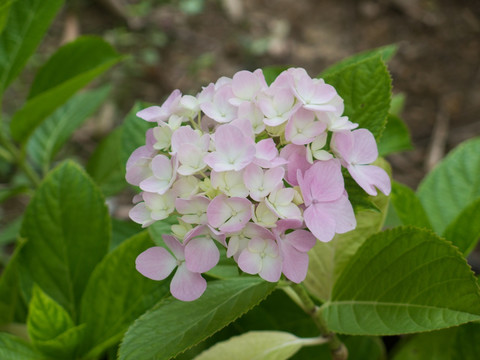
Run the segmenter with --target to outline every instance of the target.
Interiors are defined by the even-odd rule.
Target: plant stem
[[[22,153],[13,143],[10,139],[8,139],[3,129],[0,129],[0,144],[11,156],[11,160],[17,164],[24,172],[34,187],[37,187],[40,183],[40,179],[38,175],[32,167],[25,161],[25,157]]]
[[[348,352],[346,346],[341,341],[336,334],[328,329],[320,311],[320,308],[315,304],[302,285],[298,284],[292,283],[290,287],[302,304],[302,308],[312,319],[320,331],[323,337],[327,339],[331,354],[333,360],[346,360],[348,357]]]

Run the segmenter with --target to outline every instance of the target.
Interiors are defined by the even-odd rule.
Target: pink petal
[[[129,211],[129,217],[135,222],[142,225],[142,227],[146,227],[152,224],[156,220],[153,220],[151,216],[151,212],[146,206],[144,202],[141,202],[137,204]]]
[[[272,230],[277,234],[282,234],[287,230],[292,229],[296,229],[302,227],[303,222],[297,219],[282,219],[277,222],[276,227]]]
[[[314,204],[313,204],[305,210],[303,215],[306,225],[316,238],[323,242],[327,242],[333,239],[335,234],[335,230],[336,224],[334,218],[330,214]]]
[[[262,268],[262,260],[261,256],[257,253],[251,253],[248,249],[244,249],[240,254],[238,261],[238,265],[241,270],[249,274],[256,274],[260,272]]]
[[[334,132],[332,138],[331,142],[331,146],[335,153],[345,160],[346,163],[350,163],[351,159],[353,156],[354,139],[353,135],[351,131],[341,131],[337,132]]]
[[[347,169],[351,175],[358,184],[361,187],[370,195],[376,196],[377,192],[375,188],[376,187],[386,195],[389,195],[391,190],[391,184],[390,179],[387,173],[382,169],[376,166],[372,165],[356,165],[354,166],[350,165]]]
[[[208,271],[214,267],[218,263],[220,255],[219,251],[213,240],[209,238],[205,237],[198,237],[189,241],[185,246],[185,262],[187,269],[193,272],[203,273]]]
[[[360,129],[352,131],[354,139],[354,145],[352,154],[350,162],[356,164],[369,164],[373,162],[377,159],[378,155],[378,151],[376,142],[374,137],[372,133],[366,129]]]
[[[300,252],[292,246],[288,244],[282,244],[282,248],[283,264],[282,271],[288,279],[296,283],[302,282],[305,278],[308,270],[309,258],[307,253]]]
[[[153,280],[162,280],[169,276],[170,274],[176,266],[176,261],[174,257],[165,249],[161,247],[153,247],[146,250],[137,256],[135,263],[136,263],[136,269],[144,276]]]
[[[226,202],[227,198],[223,195],[219,195],[212,200],[208,206],[207,211],[207,218],[210,225],[215,228],[219,228],[223,224],[230,218],[231,214],[231,209]]]
[[[302,189],[301,187],[302,194],[309,193],[310,198],[320,201],[331,201],[339,198],[343,194],[344,188],[344,180],[341,171],[341,167],[339,161],[336,159],[332,159],[327,161],[317,161],[305,172],[303,180],[304,182]]]
[[[279,256],[275,257],[271,257],[267,255],[262,260],[262,268],[259,274],[264,280],[271,282],[277,282],[280,278],[282,271],[282,258]]]
[[[162,234],[162,238],[164,242],[178,260],[183,260],[185,259],[184,252],[184,246],[173,236],[164,234],[163,236]]]
[[[201,296],[204,292],[206,290],[207,284],[206,280],[202,277],[200,273],[191,272],[186,268],[185,264],[181,264],[178,268],[174,276],[170,285],[170,290],[173,296],[178,299],[182,301],[191,301],[195,300]]]
[[[182,126],[173,132],[171,139],[172,153],[177,153],[181,148],[183,144],[194,144],[200,139],[200,135],[196,132],[189,126]]]
[[[311,164],[307,160],[307,151],[305,146],[297,145],[293,144],[289,144],[283,148],[280,153],[280,156],[288,161],[286,174],[285,179],[290,185],[294,186],[298,186],[297,174],[297,170],[300,170],[302,174],[308,169],[310,168]]]
[[[302,230],[295,230],[285,236],[285,240],[290,244],[297,250],[305,253],[309,251],[316,243],[316,239],[314,235],[310,231]]]

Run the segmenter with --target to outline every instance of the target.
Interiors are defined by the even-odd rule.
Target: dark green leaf
[[[444,237],[458,247],[462,253],[466,256],[474,249],[480,237],[480,218],[480,199],[477,199],[465,208],[448,226],[443,234]]]
[[[345,108],[344,115],[349,117],[350,121],[358,123],[360,128],[365,128],[371,131],[376,138],[379,139],[384,129],[388,112],[390,107],[391,87],[391,79],[386,67],[380,56],[379,55],[372,57],[368,57],[362,61],[353,63],[335,72],[329,72],[324,77],[325,82],[335,87],[338,93],[344,100]]]
[[[461,326],[438,331],[420,334],[411,337],[396,347],[393,360],[422,360],[426,359],[445,360],[476,360],[480,358],[480,324],[476,323],[470,323]]]
[[[4,30],[0,36],[0,78],[0,93],[3,93],[6,88],[19,74],[29,58],[35,50],[43,38],[44,34],[63,3],[63,0],[17,0],[11,5]]]
[[[90,158],[86,166],[86,170],[92,178],[100,187],[105,195],[106,196],[110,196],[115,194],[122,190],[127,184],[125,178],[125,163],[122,162],[120,155],[122,150],[121,145],[123,127],[118,127],[104,139],[100,143]]]
[[[52,298],[68,311],[74,321],[79,317],[77,313],[81,297],[91,273],[97,264],[107,252],[111,236],[110,221],[103,197],[92,181],[79,166],[71,162],[65,162],[52,171],[40,185],[26,210],[22,227],[21,234],[27,241],[21,254],[21,261],[24,272]]]
[[[2,33],[6,25],[11,5],[18,0],[4,0],[2,4],[0,4],[0,34]]]
[[[423,207],[415,192],[408,187],[393,180],[392,186],[391,201],[396,214],[404,225],[409,225],[431,229],[430,223]]]
[[[323,78],[328,75],[341,71],[350,66],[361,62],[367,59],[370,59],[376,57],[380,57],[384,62],[388,62],[393,56],[397,50],[397,45],[388,45],[382,47],[371,50],[369,50],[356,54],[341,61],[329,67],[321,73],[319,77]]]
[[[170,297],[159,302],[155,307],[139,318],[127,332],[121,345],[119,358],[123,360],[168,359],[196,344],[208,337],[246,312],[256,305],[274,289],[275,284],[266,282],[256,277],[244,277],[210,282],[206,291],[201,297],[193,302],[182,302]]]
[[[0,358],[3,360],[19,360],[23,359],[34,360],[46,360],[43,356],[35,352],[35,351],[28,343],[21,339],[15,336],[5,333],[0,333]]]
[[[121,58],[110,45],[100,38],[91,36],[84,36],[61,47],[38,72],[29,95],[29,99],[23,108],[14,114],[11,124],[12,136],[18,141],[25,141],[29,136],[55,109],[63,104],[76,92],[102,73],[118,62]]]
[[[389,335],[428,331],[449,327],[480,319],[480,294],[474,275],[462,255],[448,242],[436,236],[430,231],[407,227],[393,229],[371,236],[354,255],[334,285],[330,301],[322,306],[321,311],[329,329],[335,332],[358,335]]]
[[[266,81],[269,86],[284,70],[288,69],[288,66],[268,66],[261,69],[264,75]]]
[[[380,156],[384,156],[395,152],[399,152],[413,149],[410,137],[409,131],[405,123],[398,117],[389,113],[387,120],[387,123],[383,133],[378,143],[378,150]]]
[[[424,207],[434,229],[438,234],[442,234],[449,224],[473,201],[480,198],[480,138],[475,138],[460,145],[455,149],[432,170],[421,183],[418,189],[418,195]]]
[[[110,247],[110,251],[117,247],[119,245],[125,240],[142,231],[142,229],[140,225],[131,221],[125,221],[114,218],[112,218],[112,239]]]
[[[161,299],[170,295],[168,282],[156,282],[144,277],[135,270],[135,258],[146,249],[155,245],[146,231],[145,231],[124,242],[106,256],[93,273],[82,298],[81,322],[86,323],[85,337],[83,347],[85,352],[89,351],[88,359],[99,355],[109,347],[120,341],[128,326],[137,318]]]
[[[16,308],[21,300],[20,296],[19,279],[18,273],[19,271],[19,254],[24,243],[20,243],[17,247],[13,255],[10,259],[6,267],[1,274],[0,279],[0,324],[6,324],[11,322],[14,320]]]
[[[21,226],[22,218],[21,216],[14,220],[3,229],[0,232],[0,246],[15,242],[19,233]]]
[[[45,120],[33,133],[27,143],[27,153],[34,164],[43,169],[44,173],[48,172],[51,162],[58,151],[78,127],[82,125],[87,118],[99,107],[109,94],[110,87],[105,87],[82,93],[73,97],[48,117]]]

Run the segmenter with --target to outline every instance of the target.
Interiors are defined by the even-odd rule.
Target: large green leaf
[[[474,249],[480,237],[480,220],[480,198],[466,207],[449,225],[445,230],[443,234],[444,237],[458,247],[464,254],[466,256]]]
[[[379,141],[378,146],[379,155],[384,156],[392,153],[397,152],[408,150],[412,150],[413,148],[408,128],[407,127],[403,120],[396,116],[389,113],[387,120],[386,126],[382,135]]]
[[[18,360],[22,359],[35,360],[45,360],[45,357],[39,354],[32,348],[30,344],[19,338],[15,336],[5,333],[0,333],[0,358],[3,360]]]
[[[125,165],[120,156],[122,151],[121,144],[123,128],[122,127],[118,127],[105,138],[99,144],[90,158],[86,166],[87,171],[93,179],[100,187],[105,195],[106,196],[111,196],[122,190],[127,184],[125,178]]]
[[[108,95],[110,88],[106,86],[98,89],[78,94],[72,98],[48,117],[45,120],[33,133],[27,143],[27,154],[34,164],[40,167],[45,173],[49,170],[50,164],[56,154],[72,134],[102,103]]]
[[[135,270],[135,258],[146,249],[155,245],[146,230],[127,240],[106,256],[93,273],[82,298],[81,323],[86,323],[85,339],[83,344],[84,352],[89,351],[88,359],[99,355],[109,347],[120,341],[128,326],[137,318],[161,299],[170,296],[168,282],[159,283],[144,277]]]
[[[480,319],[480,292],[474,276],[462,255],[448,242],[438,237],[430,231],[407,227],[393,229],[374,235],[368,239],[356,253],[335,283],[330,301],[322,305],[321,312],[330,330],[337,332],[358,335],[391,335],[436,330]]]
[[[33,295],[29,307],[28,323],[27,321],[29,336],[33,344],[40,352],[58,359],[74,358],[74,352],[78,344],[83,327],[76,327],[66,310],[57,303],[36,286],[33,290]]]
[[[145,135],[148,129],[156,125],[155,123],[148,122],[136,116],[136,113],[144,108],[149,107],[145,103],[137,102],[126,116],[122,127],[123,129],[121,137],[121,159],[123,164],[125,164],[133,151],[139,147],[145,145],[146,141]]]
[[[63,0],[16,0],[10,7],[4,30],[0,36],[0,94],[17,77],[29,58],[38,46],[51,22],[63,3]]]
[[[19,254],[24,243],[20,243],[15,250],[6,267],[1,274],[0,279],[0,324],[4,324],[12,322],[15,316],[15,311],[20,300],[19,279],[18,275],[19,267],[18,260],[19,262]]]
[[[24,107],[14,114],[11,124],[12,136],[18,141],[25,141],[28,137],[55,109],[63,104],[77,91],[82,88],[121,59],[119,55],[110,45],[100,38],[92,36],[84,36],[61,47],[47,62],[39,71],[32,86],[28,100]]]
[[[426,359],[445,360],[476,360],[480,358],[480,324],[476,323],[470,323],[461,326],[438,331],[419,334],[414,336],[397,346],[393,360],[422,360]]]
[[[210,282],[206,291],[201,297],[193,302],[182,302],[170,297],[159,302],[155,307],[139,318],[127,332],[121,345],[119,359],[125,360],[160,359],[168,359],[196,344],[222,328],[255,306],[274,289],[275,284],[266,282],[256,277],[244,277]]]
[[[194,360],[217,360],[223,358],[227,358],[231,360],[284,360],[288,359],[296,353],[301,347],[312,343],[311,339],[301,339],[290,333],[278,331],[252,331],[241,335],[233,337],[226,341],[218,343],[195,358]]]
[[[2,33],[6,25],[11,5],[18,0],[4,0],[2,4],[0,4],[0,34]]]
[[[409,225],[431,229],[430,223],[423,207],[415,192],[408,187],[393,180],[392,186],[391,201],[396,214],[401,221],[403,225]]]
[[[22,215],[11,222],[0,231],[0,246],[15,242],[16,239],[20,230],[22,219]]]
[[[120,220],[112,217],[112,240],[110,246],[110,250],[112,250],[122,243],[122,242],[131,237],[141,232],[142,230],[142,226],[132,221],[128,221]]]
[[[418,187],[418,195],[426,211],[432,225],[437,233],[442,234],[449,224],[473,201],[480,198],[480,138],[475,138],[460,145],[455,149],[430,172]]]
[[[40,185],[26,210],[21,230],[21,234],[27,241],[21,254],[21,262],[23,269],[29,277],[43,289],[46,293],[67,310],[74,321],[79,317],[77,311],[81,297],[90,275],[97,264],[104,256],[108,249],[111,233],[108,211],[101,193],[80,167],[72,162],[65,162],[52,171]]]
[[[336,280],[355,253],[367,238],[380,230],[385,218],[388,205],[388,197],[380,193],[375,197],[369,197],[373,204],[381,211],[363,210],[356,214],[357,225],[356,229],[344,234],[337,234],[332,241],[326,243],[318,242],[309,253],[309,268],[306,279],[303,283],[309,292],[317,298],[325,301],[330,298],[331,291]]]
[[[330,73],[324,76],[324,80],[329,84],[335,87],[339,95],[343,98],[345,106],[344,115],[348,116],[351,121],[359,124],[359,128],[366,128],[372,132],[375,138],[379,139],[384,129],[390,105],[391,91],[391,79],[387,69],[384,63],[379,55],[372,57],[368,57],[362,61],[353,63],[336,72]]]
[[[320,77],[324,77],[331,74],[338,72],[350,66],[371,58],[376,57],[380,57],[384,62],[388,62],[392,58],[395,53],[397,49],[397,45],[388,45],[374,49],[369,50],[356,54],[341,61],[329,67],[320,74]]]

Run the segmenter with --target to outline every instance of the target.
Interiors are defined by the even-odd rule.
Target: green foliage
[[[20,300],[19,280],[18,276],[19,268],[18,258],[23,244],[16,247],[16,249],[7,266],[3,271],[0,278],[0,324],[7,324],[13,321],[15,316],[15,311]]]
[[[391,202],[396,214],[403,225],[407,225],[418,226],[416,227],[431,229],[430,223],[423,207],[415,192],[408,187],[393,180],[392,185]]]
[[[132,359],[138,360],[155,358],[156,359],[168,359],[196,344],[222,328],[255,306],[274,289],[275,284],[265,282],[257,277],[243,277],[211,282],[202,297],[191,303],[179,301],[170,297],[160,302],[137,320],[127,332],[120,348],[119,359],[125,360]],[[169,324],[163,327],[158,324]],[[181,314],[181,319],[179,322],[179,314]]]
[[[444,328],[480,319],[480,295],[476,280],[465,260],[454,246],[428,231],[411,228],[399,228],[374,235],[367,239],[351,259],[334,285],[330,300],[323,305],[321,310],[329,329],[342,333],[364,335],[391,335],[427,331]]]
[[[8,1],[2,5],[2,11],[10,4],[9,12],[5,21],[4,18],[4,30],[0,36],[0,94],[4,92],[8,85],[18,76],[28,60],[38,46],[50,24],[60,8],[63,4],[63,0],[17,0],[12,3]]]
[[[100,38],[92,36],[83,36],[72,42],[63,46],[55,53],[51,57],[38,72],[31,89],[27,102],[24,107],[14,114],[11,124],[11,132],[15,140],[25,142],[31,134],[55,109],[63,104],[76,92],[102,73],[118,62],[121,58],[110,45]]]
[[[106,256],[96,268],[91,277],[82,297],[80,322],[86,324],[85,335],[82,347],[84,353],[89,353],[87,358],[98,356],[108,348],[119,342],[130,324],[144,312],[161,299],[170,295],[167,282],[159,283],[146,278],[135,270],[135,259],[141,252],[155,245],[145,230],[125,241]]]
[[[455,149],[430,172],[421,183],[418,189],[418,195],[426,211],[434,230],[441,235],[450,223],[470,204],[480,198],[480,155],[480,138],[475,138],[460,145]]]
[[[27,342],[15,336],[5,333],[0,333],[0,358],[3,360],[17,360],[21,359],[36,360],[45,360],[44,356],[42,356],[35,351]]]
[[[92,271],[108,250],[111,233],[109,216],[101,193],[79,166],[71,162],[67,162],[60,165],[48,175],[37,190],[26,211],[20,235],[27,240],[21,254],[22,269],[51,297],[68,311],[74,322],[77,318],[80,299]]]
[[[94,113],[105,100],[111,88],[106,86],[98,89],[78,94],[74,96],[62,106],[57,109],[39,125],[27,142],[27,153],[32,162],[43,170],[43,173],[48,172],[52,160],[75,130],[84,123],[87,118]]]
[[[378,147],[379,155],[384,156],[392,153],[404,151],[413,149],[408,129],[405,123],[397,116],[389,114],[387,120],[386,126],[380,139],[379,138]]]
[[[214,360],[222,358],[227,358],[233,360],[284,360],[288,359],[298,351],[305,344],[309,344],[308,339],[302,339],[297,337],[290,333],[277,331],[252,331],[232,338],[226,341],[218,343],[214,346],[193,359],[196,360]]]
[[[407,339],[398,349],[392,360],[421,360],[425,359],[448,360],[475,360],[480,358],[480,324],[476,323],[470,323],[461,326],[438,331],[419,334]]]
[[[480,237],[480,221],[476,220],[480,218],[480,198],[471,203],[448,225],[443,234],[444,237],[458,247],[462,253],[466,256],[473,250]]]
[[[390,107],[391,87],[391,79],[387,69],[380,55],[367,57],[360,61],[350,63],[346,66],[334,71],[329,71],[322,75],[326,83],[335,87],[339,95],[343,98],[345,106],[344,115],[349,117],[350,121],[358,123],[360,128],[366,128],[374,134],[375,138],[379,139],[385,127],[388,112]]]

